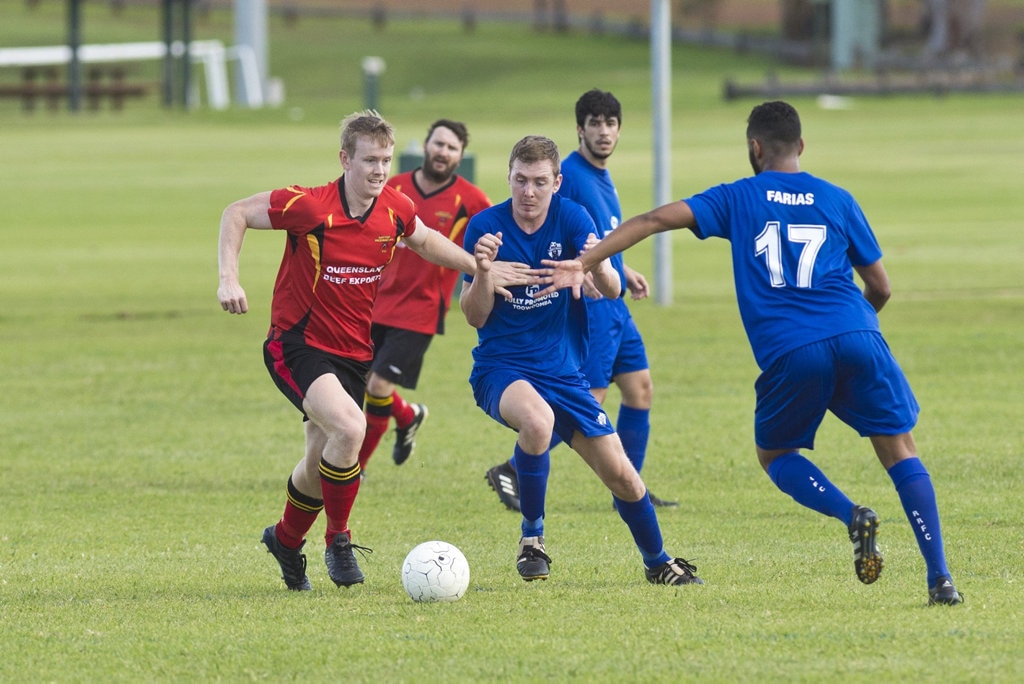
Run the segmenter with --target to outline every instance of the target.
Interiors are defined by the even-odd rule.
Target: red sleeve
[[[276,229],[287,230],[291,232],[305,233],[317,226],[322,221],[324,210],[324,204],[322,198],[324,188],[333,188],[337,193],[336,184],[312,188],[294,185],[272,191],[268,213],[272,226]]]

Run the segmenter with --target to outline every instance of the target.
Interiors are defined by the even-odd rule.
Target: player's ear
[[[558,173],[555,177],[553,185],[553,192],[557,192],[560,187],[562,180],[562,174]]]

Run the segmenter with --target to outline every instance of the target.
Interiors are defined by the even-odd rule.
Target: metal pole
[[[654,185],[654,205],[659,206],[670,201],[671,185],[670,163],[671,159],[671,122],[670,117],[671,105],[671,17],[669,0],[652,0],[651,9],[652,124],[653,131]],[[672,262],[671,233],[664,232],[654,235],[654,287],[656,304],[666,306],[672,304]]]
[[[172,0],[162,0],[162,17],[163,39],[166,49],[163,66],[163,103],[166,108],[174,105],[174,75],[173,62],[174,58],[172,50],[173,46],[173,37]]]
[[[246,80],[244,71],[240,69],[236,72],[235,85],[236,99],[250,107],[262,106],[268,82],[268,13],[267,0],[234,0],[234,25],[236,46],[250,48],[258,75],[255,83]]]
[[[182,35],[183,51],[181,67],[182,79],[181,92],[180,96],[182,109],[188,110],[191,84],[191,69],[192,63],[191,59],[190,46],[192,38],[192,23],[191,8],[192,0],[181,0],[182,4]]]
[[[69,88],[69,109],[73,112],[79,111],[81,107],[82,91],[82,71],[79,50],[81,43],[81,0],[70,0],[68,4],[68,44],[71,51],[68,76]]]

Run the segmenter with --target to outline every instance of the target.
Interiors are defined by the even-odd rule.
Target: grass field
[[[481,25],[472,36],[446,22],[393,23],[381,34],[364,22],[323,20],[271,26],[273,74],[284,78],[289,100],[280,110],[168,113],[154,100],[130,104],[123,113],[21,114],[15,102],[0,103],[2,239],[0,448],[0,681],[696,681],[1019,681],[1024,674],[1021,585],[1024,526],[1021,476],[1024,322],[1020,96],[858,99],[847,110],[822,110],[810,99],[795,100],[805,123],[804,169],[844,184],[859,198],[882,243],[895,294],[882,316],[883,329],[924,407],[916,438],[936,484],[951,568],[967,603],[955,609],[926,608],[924,568],[897,497],[866,443],[831,418],[822,427],[814,457],[849,496],[878,510],[887,571],[876,585],[857,583],[843,526],[804,510],[776,490],[758,467],[752,448],[753,363],[736,312],[725,244],[673,235],[673,305],[632,304],[650,354],[656,389],[654,427],[645,478],[657,493],[683,502],[660,516],[670,552],[695,559],[706,585],[675,590],[646,584],[635,548],[596,478],[564,446],[554,453],[547,528],[553,573],[549,582],[523,584],[513,568],[520,519],[500,508],[482,473],[509,454],[514,439],[475,408],[467,382],[474,335],[456,311],[429,353],[421,387],[409,396],[430,405],[431,416],[408,465],[393,467],[388,436],[369,470],[352,521],[357,543],[372,547],[365,585],[338,591],[329,583],[318,549],[322,520],[308,546],[313,593],[287,593],[258,537],[280,515],[286,478],[302,449],[298,416],[267,379],[260,352],[281,243],[273,234],[250,234],[242,255],[242,280],[253,308],[245,318],[225,315],[216,302],[216,232],[222,207],[239,196],[292,183],[318,184],[337,176],[337,120],[362,106],[358,58],[377,53],[387,60],[380,105],[408,145],[439,115],[463,118],[470,127],[478,181],[493,199],[503,199],[508,149],[527,132],[551,135],[567,154],[575,145],[571,103],[592,85],[615,90],[626,106],[624,133],[612,167],[627,216],[652,202],[647,45],[613,37],[531,35],[526,27]],[[741,133],[752,101],[722,102],[723,77],[758,78],[772,64],[676,48],[673,87],[673,195],[681,196],[749,173]],[[414,605],[402,591],[398,566],[410,547],[432,537],[454,542],[468,557],[473,575],[468,595],[454,604]],[[87,3],[87,41],[132,40],[157,25],[153,14],[133,6],[114,18],[103,3]],[[62,14],[56,2],[31,11],[12,3],[0,36],[16,44],[44,43]],[[231,38],[230,19],[214,11],[196,36]],[[651,244],[631,249],[629,263],[651,274]]]

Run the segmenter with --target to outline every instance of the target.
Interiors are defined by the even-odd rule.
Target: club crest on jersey
[[[452,213],[445,211],[437,211],[435,214],[435,229],[440,229],[445,227],[452,221]]]
[[[550,259],[557,259],[561,256],[563,251],[562,244],[554,241],[549,244],[547,253]]]

